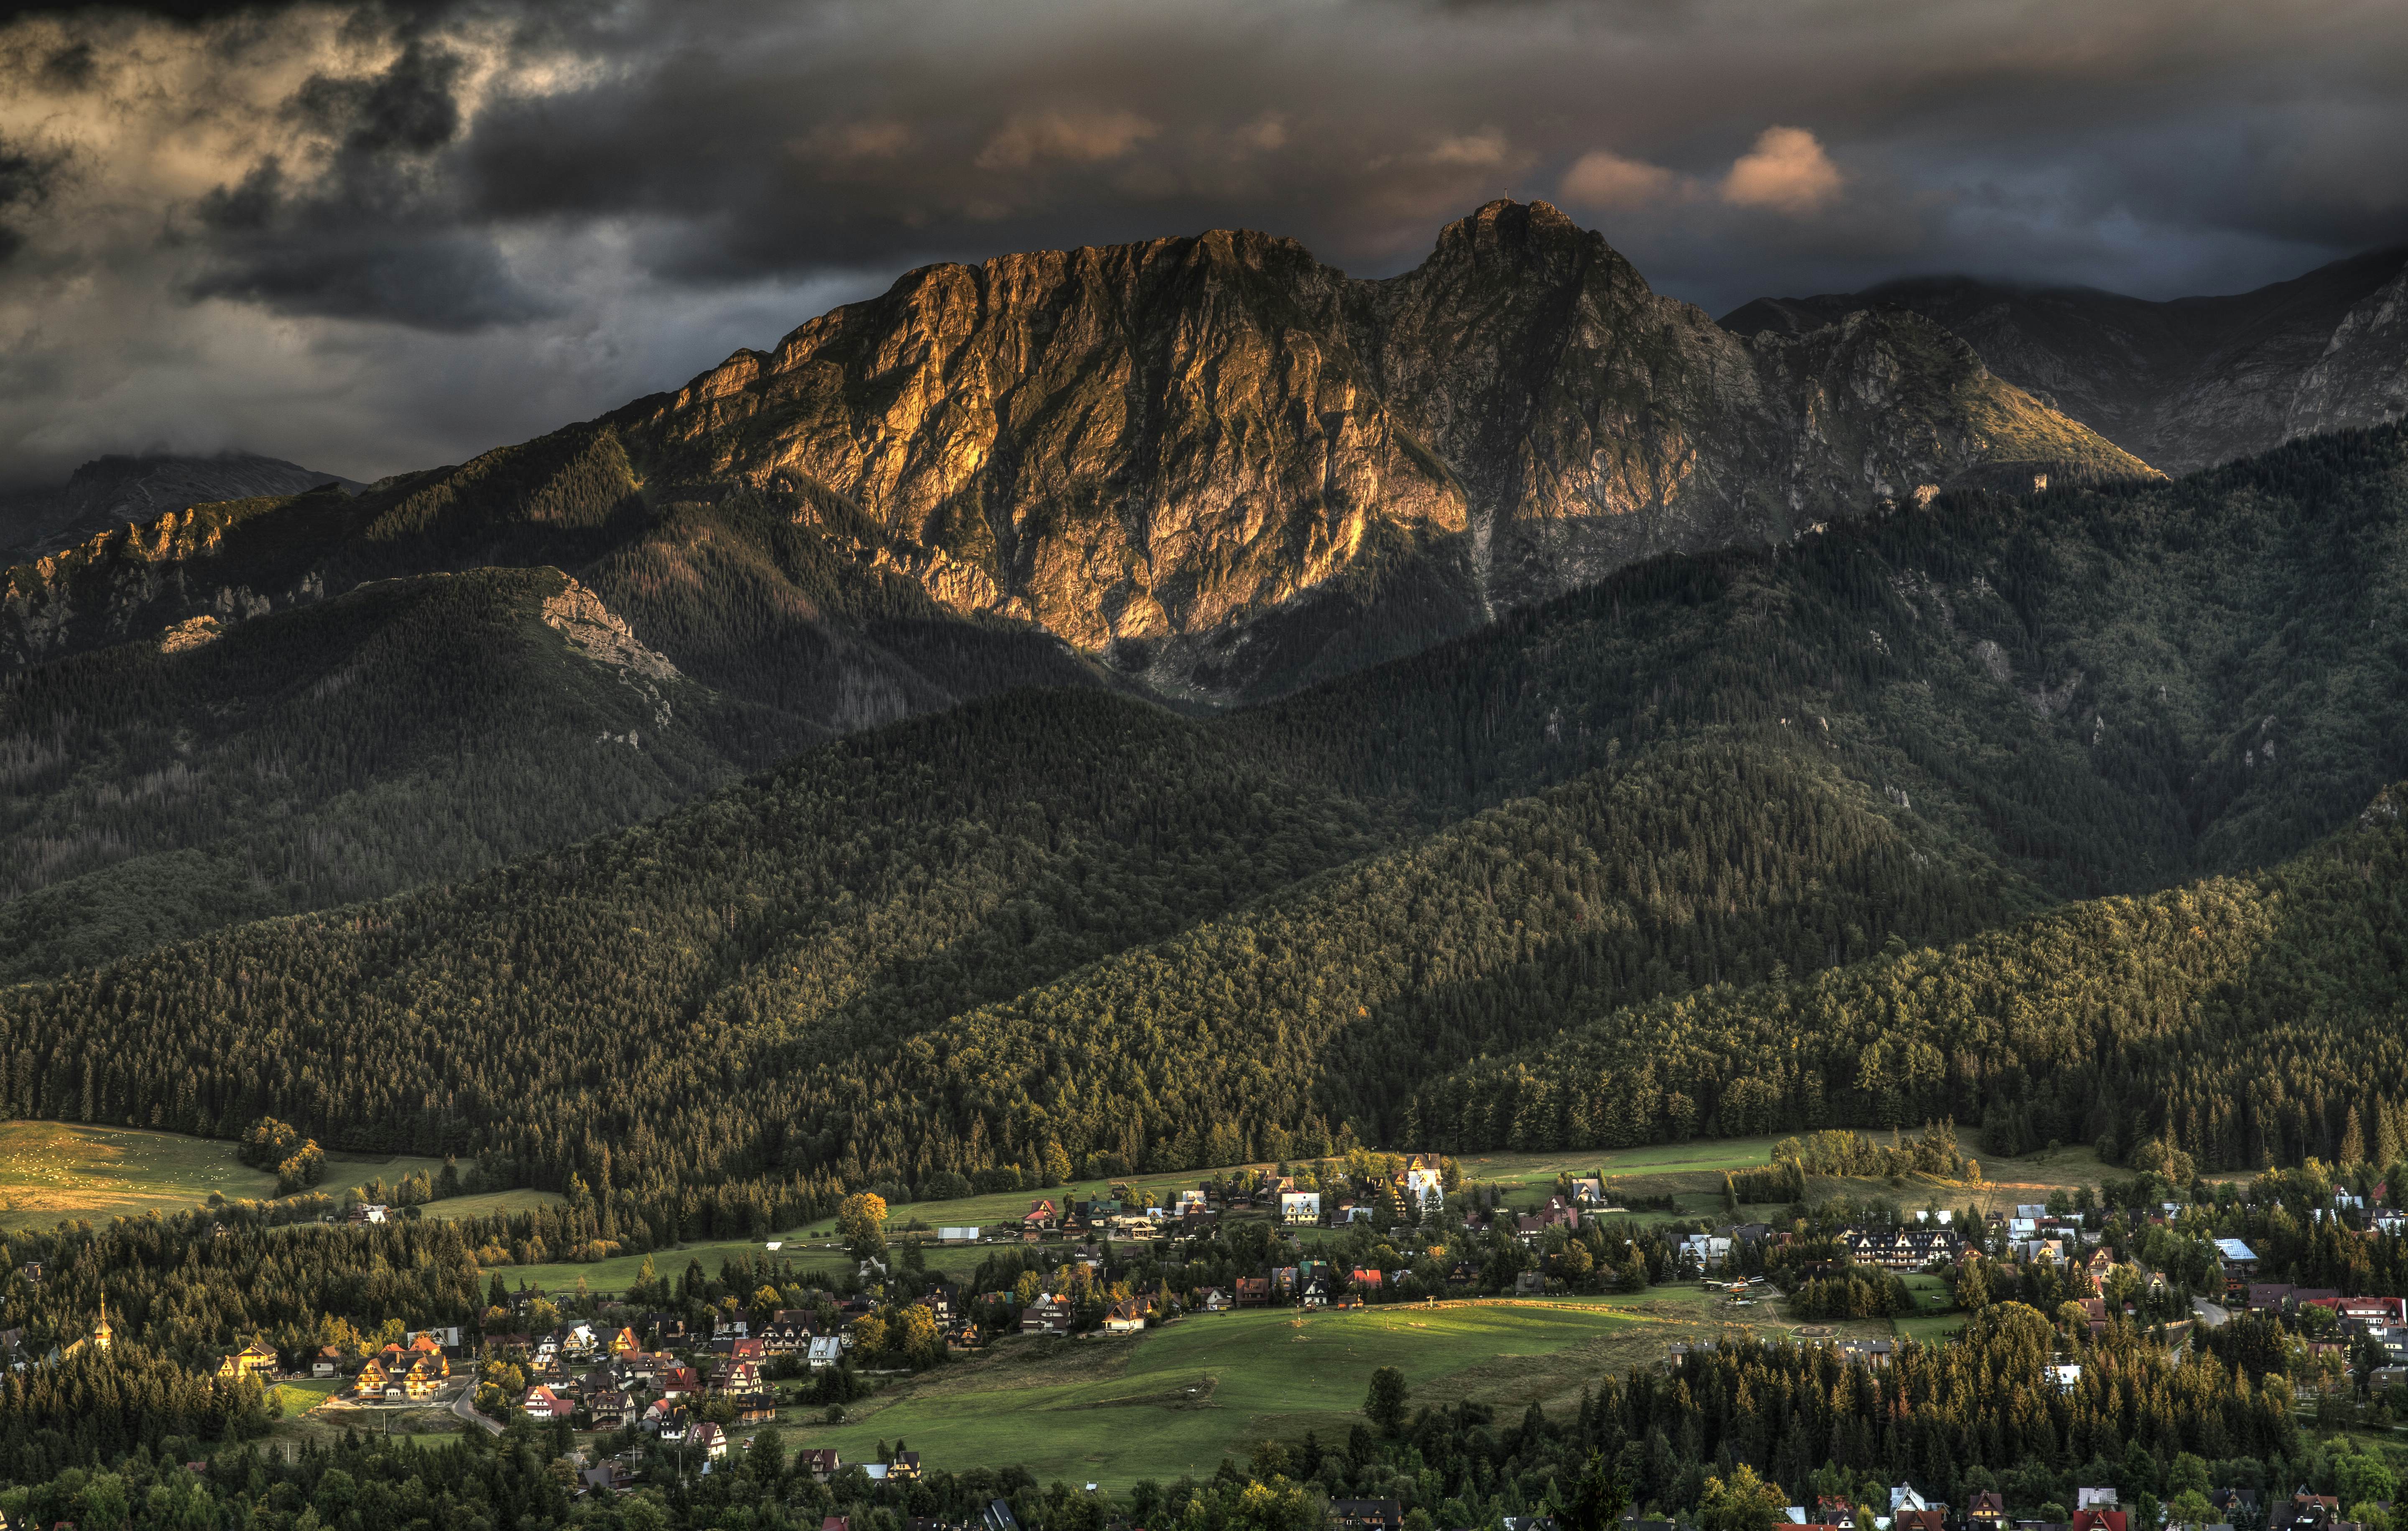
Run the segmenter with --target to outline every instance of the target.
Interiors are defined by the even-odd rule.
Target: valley
[[[666,392],[456,465],[354,483],[262,458],[120,460],[76,479],[81,508],[0,586],[0,1513],[106,1526],[767,1531],[1610,1531],[1627,1510],[1718,1531],[1871,1503],[1902,1482],[2068,1531],[2063,1500],[2114,1481],[2149,1531],[2184,1488],[2340,1482],[2408,1412],[2408,429],[2386,400],[2397,265],[2371,256],[2242,298],[2172,306],[1942,283],[1752,305],[1716,325],[1548,203],[1498,201],[1445,226],[1421,264],[1369,280],[1243,230],[925,266]],[[114,511],[210,482],[248,496]],[[118,1474],[157,1492],[117,1516]]]

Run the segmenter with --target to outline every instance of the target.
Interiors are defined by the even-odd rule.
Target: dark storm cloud
[[[59,168],[58,158],[29,151],[0,139],[0,263],[6,263],[23,245],[24,237],[15,223],[16,216],[43,201]]]
[[[263,155],[237,182],[214,188],[195,207],[197,232],[213,258],[187,285],[194,297],[238,299],[288,314],[382,321],[438,331],[466,331],[560,313],[560,304],[532,291],[513,275],[491,229],[463,217],[457,187],[439,156],[462,133],[461,90],[467,61],[452,50],[412,36],[384,70],[357,78],[312,74],[284,104],[283,114],[332,147],[323,167],[307,179],[294,177],[280,155]]]
[[[0,36],[0,251],[1,456],[78,451],[98,420],[205,447],[238,443],[365,477],[530,434],[666,384],[920,263],[1248,226],[1290,235],[1348,272],[1386,275],[1420,260],[1444,222],[1499,194],[1547,197],[1607,236],[1657,287],[1721,312],[1755,295],[1856,289],[1899,274],[1951,271],[2172,295],[2248,288],[2408,234],[2408,6],[2368,0],[444,0],[231,5],[37,7]]]
[[[1295,234],[1350,267],[1390,270],[1425,250],[1438,222],[1503,191],[1556,196],[1584,154],[1612,150],[1704,193],[1591,207],[1665,284],[1727,299],[1805,281],[1857,283],[1928,265],[2165,288],[2253,280],[2408,231],[2401,17],[2372,6],[2283,8],[2194,4],[1956,6],[1915,4],[1753,7],[1730,4],[1423,6],[898,7],[889,10],[731,5],[648,12],[595,40],[621,67],[581,90],[496,105],[458,156],[483,215],[650,220],[649,261],[663,277],[697,281],[1132,237],[1235,222]],[[1826,147],[1848,191],[1810,207],[1736,204],[1713,191],[1769,124],[1799,124]]]

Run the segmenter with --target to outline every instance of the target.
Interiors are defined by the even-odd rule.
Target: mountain
[[[1265,706],[1198,719],[1100,686],[1016,692],[842,737],[648,823],[448,886],[233,928],[8,994],[0,1019],[0,1101],[10,1110],[227,1134],[266,1111],[345,1150],[481,1154],[493,1175],[600,1189],[619,1216],[725,1227],[853,1186],[1013,1166],[1171,1167],[1442,1135],[1456,1146],[1566,1146],[1886,1119],[1945,1106],[1969,1126],[2088,1142],[2115,1122],[2193,1135],[2168,1060],[2210,1043],[2233,1070],[2277,1068],[2249,1027],[2285,1017],[2265,1046],[2316,1058],[2390,1014],[2401,828],[2384,806],[2408,765],[2408,648],[2387,617],[2408,575],[2408,427],[2315,438],[2192,479],[2014,495],[1964,490],[1780,545],[1658,558],[1435,648]],[[2316,1140],[2289,1112],[2336,1099],[2322,1064],[2286,1095],[2243,1095],[2233,1132]],[[2042,954],[1970,990],[1899,959],[1928,947],[1950,964]],[[1795,1063],[1768,1063],[1828,994],[1849,996]],[[1887,1052],[1877,1042],[1891,1005],[1933,1019]]]
[[[1856,293],[1755,300],[1723,318],[1723,326],[1742,336],[1804,336],[1861,312],[1911,312],[1931,319],[1970,343],[1998,375],[2043,398],[2118,445],[2169,472],[2183,472],[2259,451],[2300,436],[2382,423],[2408,414],[2408,249],[2346,258],[2296,279],[2241,294],[2153,302],[2085,288],[2035,289],[1956,277],[1896,280]]]
[[[143,523],[198,504],[241,498],[300,494],[330,483],[354,494],[367,485],[277,459],[239,451],[207,456],[159,454],[104,456],[79,465],[64,487],[19,494],[0,501],[0,556],[21,559],[56,551],[118,526]]]
[[[1201,710],[1276,695],[1409,653],[1663,551],[1781,544],[1829,521],[1929,499],[1947,486],[2146,479],[2152,470],[1987,373],[1965,344],[1914,315],[1876,315],[1802,338],[1736,339],[1697,309],[1656,295],[1623,258],[1545,204],[1496,203],[1448,227],[1422,267],[1383,282],[1346,279],[1288,240],[1241,232],[924,269],[665,394],[468,462],[360,487],[333,484],[176,508],[138,524],[121,522],[0,574],[0,748],[24,763],[0,821],[0,976],[31,976],[248,915],[319,907],[441,880],[641,818],[808,744],[1026,686],[1107,688]],[[675,676],[681,698],[650,728],[634,693],[589,686],[591,664],[540,615],[564,580],[606,625]],[[595,738],[664,758],[569,805],[546,791],[522,747],[471,730],[488,698],[505,698],[575,780]],[[429,622],[474,588],[481,614],[412,660]],[[346,706],[312,718],[305,698],[340,674]],[[417,816],[475,829],[415,841],[396,829]],[[458,768],[413,743],[460,738]],[[154,482],[93,467],[85,487]],[[322,623],[304,617],[375,588]],[[105,673],[112,699],[83,704]]]
[[[681,479],[833,492],[878,526],[897,566],[948,609],[1026,620],[1170,694],[1254,699],[1412,649],[1659,552],[1783,540],[1805,525],[1986,475],[2146,476],[2149,468],[1997,379],[1946,333],[1905,315],[1876,315],[1830,334],[1740,343],[1694,308],[1655,294],[1627,262],[1547,204],[1496,202],[1447,228],[1422,266],[1386,281],[1352,280],[1286,239],[1242,231],[929,268],[795,331],[771,352],[742,352],[679,392],[609,416],[633,459]]]

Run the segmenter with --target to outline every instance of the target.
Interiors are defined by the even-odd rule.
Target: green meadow
[[[1024,1464],[1039,1478],[1123,1488],[1140,1479],[1210,1473],[1224,1456],[1266,1438],[1299,1442],[1309,1431],[1336,1445],[1356,1423],[1371,1371],[1385,1365],[1403,1370],[1416,1404],[1477,1399],[1517,1412],[1530,1402],[1564,1408],[1598,1376],[1660,1358],[1671,1340],[1711,1333],[1711,1317],[1697,1293],[1669,1290],[1634,1298],[1533,1303],[1495,1300],[1309,1313],[1271,1309],[1192,1316],[1132,1338],[1005,1340],[979,1360],[923,1375],[853,1408],[849,1423],[829,1427],[800,1409],[781,1422],[791,1446],[835,1447],[849,1460],[874,1459],[878,1445],[906,1441],[932,1467]]]
[[[231,1199],[273,1195],[276,1177],[240,1165],[228,1143],[161,1132],[32,1121],[0,1122],[0,1226],[47,1225],[67,1218],[104,1221],[117,1216],[187,1209],[217,1192]]]

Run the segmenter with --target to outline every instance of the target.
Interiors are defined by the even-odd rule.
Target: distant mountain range
[[[1295,694],[1499,624],[1638,563],[1738,549],[1777,555],[1847,522],[2091,485],[2123,494],[2163,479],[2149,464],[2000,374],[1940,321],[1895,305],[1851,308],[1817,328],[1741,335],[1652,290],[1624,258],[1546,204],[1497,202],[1448,226],[1421,267],[1381,282],[1345,278],[1289,240],[1244,231],[926,268],[667,393],[466,463],[357,486],[263,459],[89,465],[76,493],[103,524],[0,578],[0,978],[60,970],[232,922],[447,881],[634,822],[838,737],[1027,687],[1103,691],[1198,715]],[[2185,866],[2203,819],[2119,873],[2069,883],[2127,885]],[[2051,706],[2077,679],[2000,660]],[[194,502],[205,467],[247,497]],[[114,510],[143,495],[170,509],[137,523]],[[2030,823],[2014,843],[2057,843],[2064,824]]]
[[[368,487],[357,481],[242,451],[208,456],[157,454],[103,456],[79,466],[64,485],[0,498],[0,556],[15,561],[56,551],[114,528],[150,522],[161,515],[199,504],[250,497],[297,494],[329,483],[352,493]]]
[[[1807,335],[1860,312],[1911,312],[1933,320],[1970,343],[1995,374],[2040,395],[2118,445],[2168,473],[2184,472],[2259,451],[2298,436],[2386,422],[2408,415],[2408,248],[2344,259],[2296,279],[2236,295],[2153,302],[2085,288],[2028,288],[1960,278],[1916,278],[1853,293],[1755,300],[1723,318],[1724,327],[1747,337]]]

